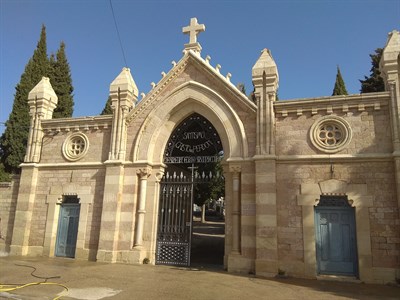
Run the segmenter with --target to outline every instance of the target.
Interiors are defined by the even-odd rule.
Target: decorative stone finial
[[[121,72],[114,80],[110,85],[110,93],[115,92],[119,91],[117,90],[123,91],[130,92],[136,99],[138,95],[138,89],[135,82],[134,81],[129,68],[124,67]]]
[[[254,86],[257,87],[263,83],[263,77],[265,72],[266,79],[265,83],[269,91],[276,91],[278,87],[279,81],[279,77],[276,63],[272,57],[270,49],[263,49],[259,58],[255,64],[252,69],[252,77]]]
[[[380,69],[382,77],[385,79],[386,87],[387,91],[389,88],[388,83],[393,81],[397,78],[398,74],[398,57],[400,53],[400,34],[398,30],[394,30],[389,33],[386,45],[383,51],[381,60],[380,61]]]
[[[28,97],[28,102],[31,111],[37,109],[38,113],[42,114],[44,119],[52,119],[52,114],[58,102],[58,98],[51,85],[49,78],[45,77],[42,77],[41,81],[29,92]]]
[[[203,24],[198,24],[197,18],[191,18],[189,26],[183,27],[182,32],[185,34],[189,34],[189,43],[185,45],[185,50],[193,50],[196,52],[200,52],[202,48],[201,47],[199,43],[197,41],[197,35],[201,32],[205,31],[205,25]]]

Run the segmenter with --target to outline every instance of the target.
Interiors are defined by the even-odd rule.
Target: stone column
[[[29,246],[29,239],[32,226],[32,217],[34,206],[35,197],[38,178],[38,168],[33,164],[22,164],[22,170],[16,209],[15,215],[15,219],[10,250],[10,255],[28,255],[30,251]],[[37,253],[40,255],[43,253]]]
[[[393,156],[395,169],[397,196],[398,206],[400,209],[400,80],[399,76],[400,36],[400,31],[394,30],[389,33],[387,42],[382,54],[382,57],[380,63],[380,70],[383,78],[384,78],[386,90],[390,91],[390,118],[392,126]]]
[[[241,168],[239,165],[229,166],[230,171],[232,174],[232,190],[233,188],[232,195],[232,245],[231,254],[236,255],[240,254],[241,250],[240,243],[240,176]]]
[[[142,168],[136,171],[140,179],[139,189],[139,199],[137,215],[137,223],[135,229],[135,236],[134,247],[139,248],[142,246],[143,238],[144,221],[145,217],[146,209],[145,211],[146,205],[147,180],[151,174],[151,170],[151,167]]]
[[[276,99],[276,94],[279,84],[279,77],[276,63],[273,59],[271,53],[268,49],[264,49],[252,70],[252,78],[255,89],[257,101],[257,129],[258,129],[255,161],[256,179],[255,177],[256,193],[256,256],[255,269],[257,275],[266,276],[273,276],[277,274],[278,268],[277,227],[276,179],[275,135],[275,122],[274,103]]]
[[[274,157],[270,157],[269,159],[265,158],[256,160],[256,243],[256,260],[255,264],[256,274],[267,277],[276,275],[278,270],[278,259],[277,236],[277,214],[276,191],[276,162]]]
[[[102,210],[100,231],[99,244],[97,255],[97,260],[99,261],[116,262],[117,258],[117,254],[119,237],[119,232],[121,213],[121,208],[124,172],[124,166],[120,163],[115,163],[109,161],[105,162],[106,168],[106,174],[104,188],[103,205]]]
[[[54,109],[58,103],[58,98],[53,89],[48,78],[42,77],[41,81],[31,90],[28,96],[28,104],[30,109],[29,114],[31,118],[31,123],[28,138],[27,151],[23,162],[39,162],[43,135],[41,123],[41,120],[46,119],[51,119]]]
[[[28,104],[30,108],[31,125],[29,131],[27,150],[24,160],[25,163],[21,164],[21,176],[18,196],[15,217],[15,221],[12,238],[11,247],[11,254],[16,255],[26,255],[34,251],[29,246],[29,240],[32,224],[31,224],[36,192],[36,188],[38,180],[38,168],[34,163],[39,162],[41,150],[41,146],[43,135],[41,124],[41,119],[51,119],[53,111],[57,104],[58,99],[52,87],[48,78],[43,77],[39,83],[31,90],[28,96]],[[31,253],[40,255],[43,253]],[[41,252],[44,250],[36,250]]]

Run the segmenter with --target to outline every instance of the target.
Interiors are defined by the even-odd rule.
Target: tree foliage
[[[21,77],[20,82],[16,85],[13,107],[6,124],[6,128],[3,134],[0,138],[0,149],[1,156],[0,161],[4,166],[6,172],[15,174],[20,172],[19,165],[23,160],[25,154],[30,123],[29,108],[27,101],[29,93],[40,80],[44,76],[48,76],[49,68],[49,62],[47,54],[46,33],[46,29],[43,24],[39,41],[31,59],[29,60]]]
[[[220,161],[212,163],[208,163],[200,166],[198,170],[199,174],[205,173],[207,175],[212,174],[211,178],[209,181],[198,183],[195,186],[194,199],[194,203],[201,206],[208,201],[212,199],[217,200],[225,195],[225,180],[224,180],[222,167]]]
[[[384,81],[382,77],[380,75],[381,73],[379,69],[379,63],[382,56],[383,50],[382,48],[376,48],[374,54],[370,54],[371,62],[372,66],[370,70],[370,77],[364,76],[364,80],[360,80],[361,86],[360,92],[363,93],[380,92],[385,90]]]
[[[40,38],[32,56],[26,65],[19,82],[16,86],[12,110],[5,125],[5,130],[0,139],[0,172],[3,171],[8,174],[18,174],[20,170],[19,166],[23,161],[26,151],[30,122],[28,99],[28,94],[40,81],[44,76],[49,78],[54,90],[58,97],[58,103],[53,115],[54,118],[68,117],[72,117],[73,107],[73,99],[72,95],[73,89],[69,65],[65,53],[65,44],[62,42],[56,56],[52,55],[49,60],[47,53],[46,28],[43,24],[42,26]]]
[[[341,74],[339,66],[337,68],[337,72],[336,79],[333,91],[332,96],[339,95],[348,95],[348,93],[346,89],[344,81]]]
[[[72,117],[74,104],[73,95],[73,90],[72,81],[69,63],[68,63],[65,51],[65,43],[61,41],[60,46],[57,52],[55,59],[53,54],[50,58],[50,65],[51,69],[50,76],[50,81],[55,92],[58,97],[58,103],[53,113],[53,118],[65,118]]]
[[[102,112],[101,111],[101,115],[106,115],[113,114],[113,112],[111,106],[112,101],[110,96],[109,96],[104,108]]]

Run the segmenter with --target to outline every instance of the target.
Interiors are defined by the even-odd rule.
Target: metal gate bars
[[[156,264],[163,264],[185,266],[190,266],[191,239],[192,233],[193,205],[194,192],[196,191],[200,195],[198,189],[207,189],[212,179],[222,177],[219,173],[213,175],[212,172],[201,172],[193,171],[198,168],[192,165],[191,170],[191,175],[185,175],[182,171],[178,176],[175,172],[171,175],[168,171],[160,182],[160,199],[158,220],[157,237]]]
[[[182,173],[178,177],[175,172],[173,175],[166,173],[161,182],[160,191],[160,203],[158,221],[156,264],[162,264],[190,266],[190,251],[193,198],[193,181]]]

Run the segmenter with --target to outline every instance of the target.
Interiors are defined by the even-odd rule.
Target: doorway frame
[[[370,230],[369,207],[373,207],[373,201],[374,197],[369,194],[367,188],[367,184],[348,184],[347,182],[334,179],[308,184],[304,183],[300,185],[300,194],[296,196],[298,205],[302,206],[303,243],[304,259],[304,276],[311,278],[318,278],[317,271],[317,266],[315,240],[315,231],[314,208],[318,203],[321,195],[328,194],[347,195],[350,203],[355,209],[356,237],[357,237],[357,253],[358,261],[359,279],[366,282],[373,282],[373,276],[372,255]]]
[[[314,209],[316,240],[317,275],[334,275],[355,277],[358,278],[358,269],[357,246],[357,241],[355,217],[355,208],[350,205],[346,196],[326,196],[322,195],[318,205]],[[321,265],[322,263],[322,257],[323,247],[320,234],[321,234],[321,213],[339,213],[341,218],[342,218],[340,213],[344,213],[344,211],[348,213],[350,217],[347,223],[351,226],[349,232],[350,238],[350,242],[348,245],[348,252],[349,250],[352,266],[352,273],[329,270],[322,271]],[[331,220],[326,220],[326,224],[328,224],[328,237],[330,237],[332,232],[329,225]],[[344,246],[342,241],[339,246]],[[328,199],[328,203],[324,202]],[[324,200],[323,197],[327,197]]]

